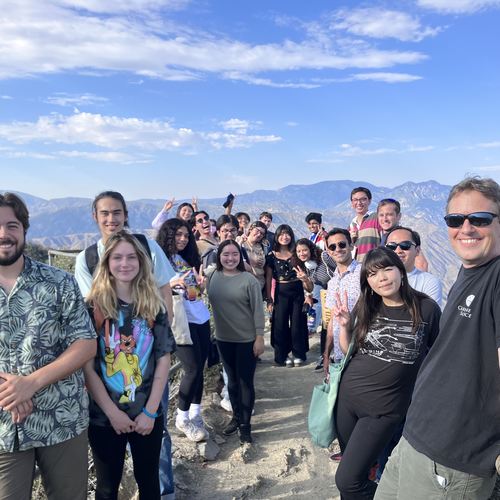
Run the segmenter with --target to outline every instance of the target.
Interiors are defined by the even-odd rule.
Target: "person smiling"
[[[94,273],[108,238],[125,228],[129,228],[129,221],[128,212],[125,200],[120,193],[112,191],[104,191],[97,195],[94,200],[92,206],[94,220],[98,224],[102,237],[99,241],[82,252],[76,257],[75,276],[83,296],[87,296],[91,287]],[[142,235],[135,235],[142,243],[145,249],[152,259],[153,271],[170,318],[173,318],[173,308],[171,291],[169,282],[175,273],[164,254],[155,241],[148,240]]]
[[[469,500],[482,500],[490,497],[497,477],[495,465],[500,449],[500,373],[499,369],[500,349],[500,185],[492,179],[475,176],[466,178],[451,189],[447,202],[445,219],[451,244],[462,263],[457,279],[450,291],[441,321],[440,334],[423,365],[416,383],[402,438],[390,457],[381,481],[377,498],[381,500],[462,498]]]
[[[336,484],[343,500],[372,499],[378,485],[368,479],[369,471],[389,442],[408,408],[417,373],[428,348],[432,346],[438,335],[441,312],[436,302],[424,294],[413,290],[409,285],[405,269],[400,259],[391,250],[381,247],[370,250],[363,261],[360,277],[360,296],[353,310],[349,311],[347,290],[342,297],[335,293],[336,305],[332,309],[333,317],[340,325],[339,344],[345,355],[353,338],[354,353],[342,376],[335,413],[335,419],[342,456],[336,475]]]
[[[185,202],[179,205],[175,216],[177,218],[179,218],[187,222],[190,220],[194,212],[198,210],[197,203],[198,198],[192,197],[192,204]],[[160,211],[152,222],[152,226],[155,230],[159,230],[162,225],[165,221],[169,219],[169,210],[174,206],[178,205],[177,203],[174,203],[175,199],[174,197],[173,199],[166,202],[163,209]]]
[[[222,432],[226,435],[232,435],[238,430],[241,444],[252,443],[250,420],[255,400],[254,377],[257,359],[264,351],[264,327],[265,323],[262,305],[262,296],[259,281],[251,274],[244,270],[241,250],[238,244],[231,240],[224,240],[218,250],[216,268],[208,269],[207,292],[212,305],[217,343],[224,367],[228,377],[228,389],[234,417]]]
[[[297,272],[292,263],[292,258],[295,247],[295,239],[293,231],[290,226],[283,224],[277,228],[273,244],[273,251],[266,256],[265,274],[266,278],[266,293],[268,305],[268,310],[272,313],[271,330],[271,343],[275,350],[275,363],[279,366],[300,366],[306,359],[306,353],[309,349],[308,341],[306,317],[302,312],[302,307],[304,303],[304,287],[302,281],[310,281],[306,274],[298,268],[300,274],[300,280]],[[272,279],[276,280],[276,289],[274,295],[274,301],[271,297]],[[288,356],[292,350],[294,361]],[[311,285],[308,291],[312,291]]]
[[[200,256],[209,247],[217,244],[217,241],[213,235],[212,230],[212,226],[210,221],[210,217],[208,213],[204,211],[198,211],[194,212],[189,222],[196,234],[198,239],[197,244],[198,249]]]
[[[163,412],[168,411],[161,403],[170,368],[170,353],[177,349],[169,324],[165,306],[152,273],[150,260],[140,244],[134,236],[126,231],[121,231],[108,238],[96,276],[86,301],[95,324],[98,335],[98,348],[95,358],[87,362],[84,367],[86,386],[91,396],[89,438],[96,468],[97,481],[96,500],[116,500],[121,479],[127,442],[130,446],[133,457],[134,475],[139,487],[139,496],[153,500],[160,500],[159,462],[164,423]]]

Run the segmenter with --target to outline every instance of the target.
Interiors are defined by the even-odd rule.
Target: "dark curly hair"
[[[301,238],[296,242],[292,257],[292,267],[299,267],[304,270],[306,264],[298,258],[297,253],[297,245],[304,245],[308,247],[311,255],[310,259],[318,265],[321,261],[321,251],[318,246],[313,243],[312,241],[307,238]]]
[[[173,218],[164,222],[160,229],[156,238],[156,241],[162,249],[170,262],[173,264],[173,255],[178,254],[192,267],[196,269],[200,269],[201,261],[195,239],[192,229],[188,223],[181,219]],[[178,251],[175,244],[175,236],[180,227],[183,227],[187,229],[189,237],[188,243],[182,251]]]

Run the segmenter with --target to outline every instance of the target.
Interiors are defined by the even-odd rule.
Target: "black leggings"
[[[228,391],[233,411],[233,415],[239,419],[241,424],[249,424],[255,399],[254,376],[258,359],[254,356],[253,349],[254,342],[242,343],[225,342],[217,340],[217,343],[222,360],[223,365],[228,377]]]
[[[304,302],[304,291],[302,281],[284,283],[276,282],[276,288],[274,296],[274,307],[271,330],[271,343],[275,350],[275,361],[280,364],[283,364],[291,350],[294,357],[306,360],[306,353],[309,349],[308,340],[307,317],[302,313],[302,309]]]
[[[90,425],[88,435],[93,455],[97,478],[97,488],[94,500],[116,500],[122,476],[127,440],[130,444],[134,469],[134,474],[139,489],[140,499],[160,500],[159,473],[159,461],[163,430],[163,414],[155,419],[154,427],[149,435],[144,436],[135,432],[118,434],[112,427]]]
[[[376,462],[378,458],[389,442],[398,426],[400,418],[383,416],[376,418],[370,417],[364,411],[340,398],[339,397],[335,410],[335,419],[339,443],[342,453],[342,457],[335,478],[336,485],[340,492],[342,500],[373,499],[378,485],[368,479],[369,472]]]
[[[207,360],[210,346],[210,327],[209,320],[202,324],[189,323],[190,333],[193,345],[179,345],[175,354],[180,359],[185,373],[180,384],[178,408],[182,411],[188,411],[192,403],[200,405],[203,391],[203,372],[206,360]]]

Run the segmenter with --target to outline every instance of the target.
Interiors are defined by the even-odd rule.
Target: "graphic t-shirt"
[[[293,268],[291,261],[291,258],[287,259],[281,259],[276,256],[274,252],[270,252],[266,257],[266,265],[272,269],[273,274],[273,278],[277,281],[289,281],[296,280],[297,276],[296,272]]]
[[[176,275],[172,280],[176,280],[190,271],[190,274],[183,280],[187,286],[187,290],[181,290],[173,289],[174,292],[182,294],[184,299],[184,306],[187,318],[189,323],[202,324],[209,320],[210,316],[210,313],[203,301],[202,293],[196,285],[196,280],[192,266],[190,266],[180,255],[176,254],[172,256],[173,267]]]
[[[94,369],[103,382],[109,396],[119,409],[123,411],[133,420],[141,413],[147,402],[151,392],[156,364],[156,360],[168,353],[175,351],[177,347],[170,327],[166,313],[159,313],[152,329],[146,319],[132,316],[132,306],[120,300],[119,320],[109,320],[109,338],[106,340],[106,330],[104,321],[98,339],[98,347],[94,365]],[[99,426],[111,426],[108,418],[95,401],[91,397],[90,408],[90,423]],[[160,403],[157,414],[163,414],[163,409]]]
[[[434,300],[427,298],[419,298],[422,319],[415,333],[412,333],[412,322],[410,312],[406,306],[389,307],[382,303],[379,310],[370,326],[363,345],[354,355],[342,377],[339,392],[340,397],[358,406],[374,418],[384,415],[402,419],[406,413],[417,374],[428,347],[432,346],[439,332],[440,309]]]
[[[500,452],[500,376],[498,354],[500,346],[500,256],[482,266],[460,269],[456,282],[450,291],[440,324],[440,335],[424,363],[418,377],[404,432],[404,436],[415,449],[437,463],[453,469],[483,477],[491,477],[496,474],[495,462]]]

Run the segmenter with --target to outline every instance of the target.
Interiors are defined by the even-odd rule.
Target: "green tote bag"
[[[339,363],[331,363],[329,366],[329,372],[330,376],[329,381],[325,378],[323,384],[314,387],[309,411],[308,424],[312,443],[323,448],[328,448],[331,443],[335,440],[337,436],[334,415],[334,409],[338,394],[338,389],[343,371],[349,362],[351,357],[354,345],[354,334],[353,336],[348,351],[344,359]]]

